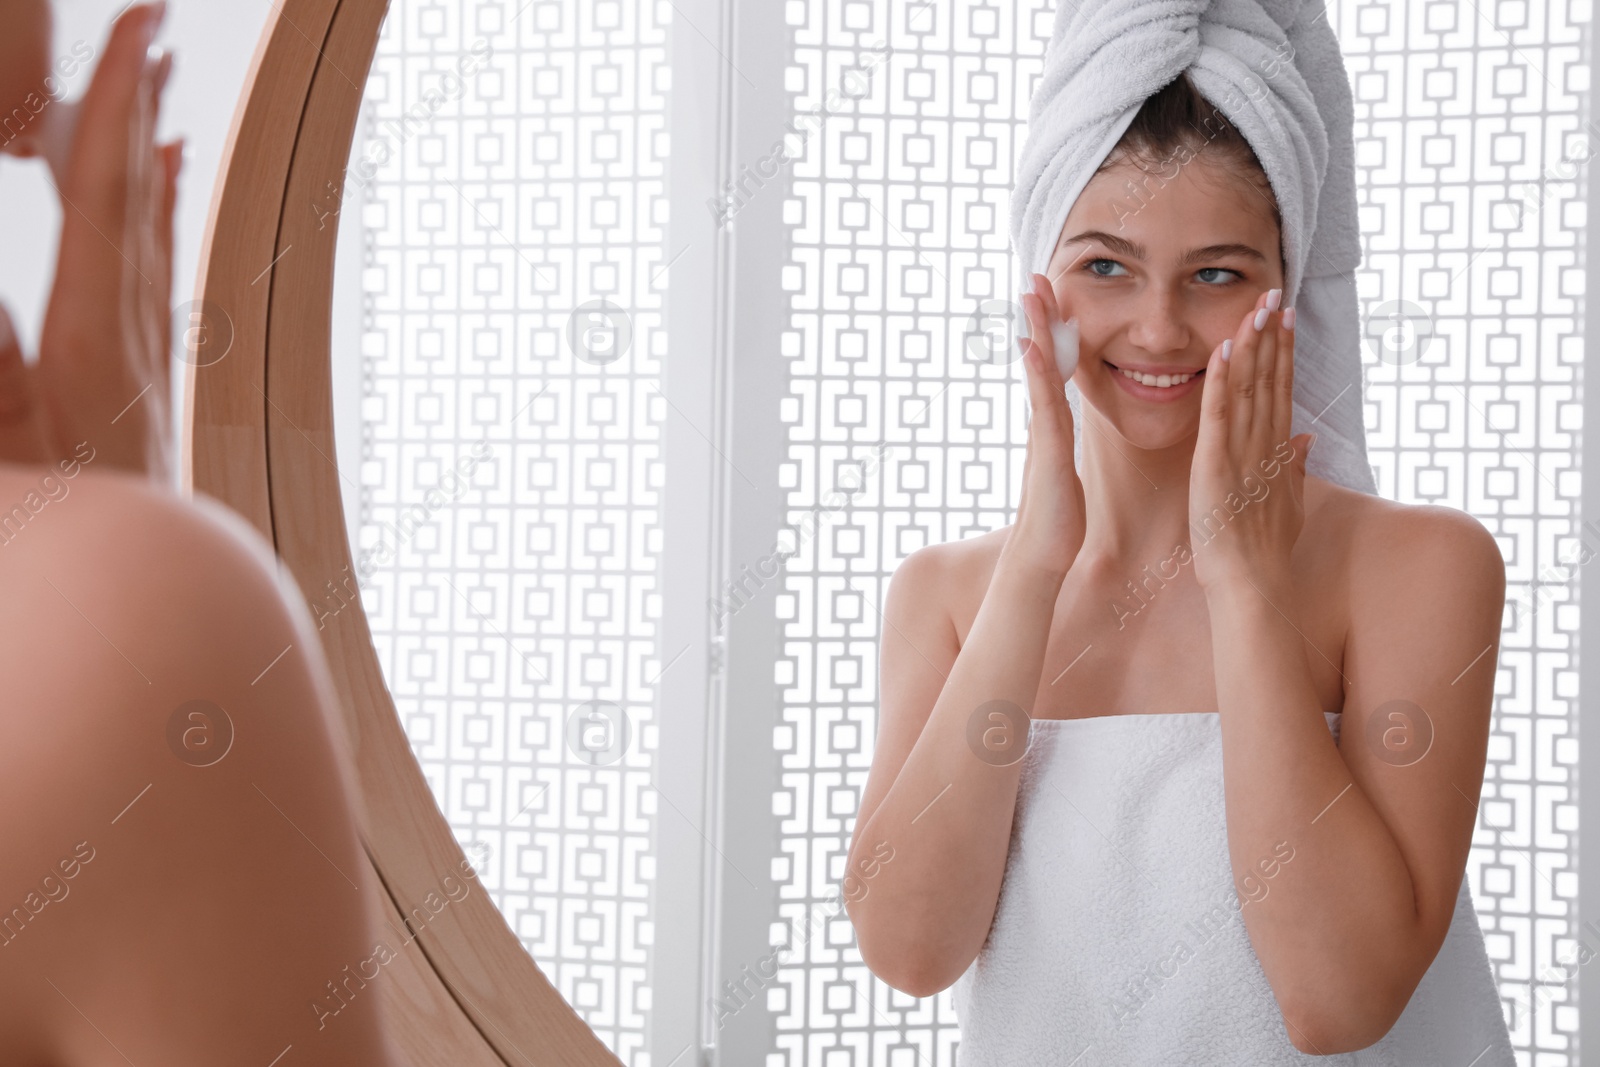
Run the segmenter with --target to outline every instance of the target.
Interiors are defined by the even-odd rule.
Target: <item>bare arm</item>
[[[979,952],[992,923],[1007,856],[1029,718],[1038,688],[1056,601],[1085,535],[1084,492],[1074,464],[1074,429],[1049,325],[1061,318],[1047,279],[1037,274],[1023,300],[1034,338],[1022,345],[1031,407],[1028,445],[1018,510],[965,644],[959,644],[938,589],[951,578],[946,550],[924,548],[908,558],[894,574],[886,599],[880,669],[880,722],[874,757],[851,845],[843,893],[865,963],[886,982],[913,995],[929,995],[952,985]]]
[[[852,841],[844,894],[864,961],[885,982],[912,995],[928,996],[953,984],[980,950],[992,923],[1007,855],[1026,736],[997,701],[1030,712],[1038,687],[1052,617],[1064,574],[1038,570],[1002,554],[965,644],[958,647],[948,612],[940,606],[941,558],[925,548],[909,557],[892,578],[885,605],[880,688],[880,724],[874,758]]]
[[[1363,568],[1352,584],[1351,627],[1344,664],[1347,684],[1340,744],[1334,745],[1309,682],[1305,639],[1295,627],[1291,592],[1285,583],[1220,592],[1211,604],[1222,728],[1229,847],[1235,873],[1265,891],[1241,910],[1248,934],[1282,1008],[1292,1042],[1304,1052],[1327,1055],[1368,1047],[1392,1028],[1444,942],[1468,857],[1485,765],[1504,592],[1504,563],[1492,538],[1475,519],[1447,509],[1411,507],[1375,523],[1355,553]],[[1292,849],[1292,861],[1279,869],[1270,861],[1279,842]]]

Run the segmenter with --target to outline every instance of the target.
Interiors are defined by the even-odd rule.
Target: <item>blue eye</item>
[[[1213,280],[1200,279],[1207,285],[1220,286],[1231,284],[1234,279],[1242,279],[1243,275],[1239,272],[1230,269],[1214,268],[1203,268],[1196,272],[1197,277],[1205,275],[1229,275],[1233,277],[1224,277]],[[1096,258],[1085,261],[1082,269],[1095,277],[1108,278],[1121,276],[1105,270],[1097,269],[1097,265],[1104,264],[1111,268],[1122,269],[1122,265],[1116,261],[1106,258]]]

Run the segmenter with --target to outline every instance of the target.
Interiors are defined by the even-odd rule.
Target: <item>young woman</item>
[[[1017,521],[988,535],[918,550],[893,575],[883,617],[880,729],[849,852],[844,894],[865,963],[889,985],[923,997],[956,985],[963,1065],[1285,1063],[1376,1047],[1335,1062],[1512,1064],[1509,1043],[1464,877],[1483,779],[1505,584],[1503,557],[1482,524],[1447,507],[1403,505],[1304,474],[1311,434],[1290,435],[1296,335],[1293,308],[1281,307],[1285,268],[1274,190],[1249,144],[1183,75],[1150,98],[1072,206],[1047,272],[1024,298],[1032,338],[1023,354],[1032,413]],[[1076,318],[1083,427],[1074,426],[1052,337],[1054,324]],[[1164,182],[1131,212],[1126,187],[1158,169]],[[1460,1060],[1419,1050],[1469,1047]]]
[[[49,154],[64,213],[58,264],[36,363],[25,363],[9,319],[0,312],[0,675],[6,686],[0,722],[0,1061],[20,1067],[87,1067],[114,1064],[398,1064],[380,1027],[380,992],[349,974],[368,965],[379,937],[370,868],[361,846],[334,713],[333,687],[304,601],[254,530],[220,505],[180,500],[171,487],[167,395],[172,219],[181,146],[155,144],[159,101],[171,62],[150,58],[162,5],[131,6],[117,19],[80,107],[61,101],[68,67],[85,57],[52,53],[50,8],[44,0],[0,0],[0,106],[7,154]]]

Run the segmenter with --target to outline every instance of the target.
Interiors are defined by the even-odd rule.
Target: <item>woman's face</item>
[[[32,94],[46,94],[46,82],[51,74],[50,60],[52,21],[49,0],[0,0],[0,151],[12,154],[29,154],[33,149],[30,126],[24,119],[32,115],[26,104]]]
[[[1279,230],[1270,205],[1253,185],[1202,156],[1190,156],[1186,166],[1147,171],[1124,162],[1096,174],[1072,208],[1047,271],[1063,316],[1079,318],[1080,358],[1074,378],[1084,397],[1131,445],[1147,449],[1169,448],[1197,432],[1204,376],[1166,390],[1134,385],[1118,368],[1172,375],[1202,371],[1215,347],[1235,332],[1262,292],[1284,286]]]

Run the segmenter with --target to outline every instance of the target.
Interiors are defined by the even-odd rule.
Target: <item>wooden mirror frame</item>
[[[181,449],[183,489],[208,494],[242,514],[271,543],[312,604],[355,575],[336,465],[332,405],[331,332],[337,218],[356,122],[389,0],[276,0],[256,51],[227,141],[202,251],[197,308],[208,346],[225,347],[222,357],[202,367],[189,363]],[[364,846],[377,876],[381,912],[392,928],[411,935],[379,982],[394,1046],[418,1064],[620,1066],[620,1062],[549,982],[482,887],[432,915],[424,904],[466,861],[410,747],[380,668],[364,611],[325,617],[321,638],[337,689],[362,808]],[[421,907],[425,921],[409,929],[405,918]]]

